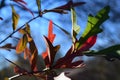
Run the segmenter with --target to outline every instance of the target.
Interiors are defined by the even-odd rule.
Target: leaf
[[[31,55],[30,50],[27,48],[25,48],[24,53],[24,59],[27,59],[27,57],[29,61],[31,57]]]
[[[85,2],[81,2],[73,3],[73,1],[72,0],[70,1],[66,4],[55,8],[53,9],[57,9],[70,10],[72,6],[73,7],[79,6],[85,4]]]
[[[53,42],[56,35],[53,33],[53,24],[51,20],[50,20],[49,24],[48,33],[48,38],[52,44],[52,42]]]
[[[108,60],[119,59],[120,61],[120,45],[115,45],[110,47],[109,47],[99,51],[89,51],[83,52],[85,55],[90,56],[102,56],[106,58]]]
[[[21,0],[10,0],[16,2],[17,3],[21,3],[27,5],[27,3],[25,1]]]
[[[38,12],[41,12],[41,0],[36,0],[36,3],[38,8]]]
[[[25,50],[28,40],[27,41],[27,37],[28,36],[24,35],[23,36],[19,41],[16,47],[16,53],[18,53],[18,54],[23,52]]]
[[[72,39],[75,44],[76,40],[76,37],[77,35],[80,31],[80,26],[77,25],[76,13],[74,9],[75,8],[71,8],[71,14],[72,26]]]
[[[16,12],[13,6],[11,6],[12,10],[12,22],[13,30],[17,29],[16,28],[20,17],[19,16]]]
[[[0,47],[0,49],[5,49],[9,51],[12,49],[15,49],[15,47],[11,46],[13,45],[9,43],[5,45]]]
[[[47,66],[51,66],[53,64],[55,57],[56,54],[60,47],[60,45],[58,45],[54,47],[48,38],[44,36],[47,47],[47,52],[42,55],[44,60],[45,60]],[[48,55],[45,55],[46,54]],[[45,56],[46,56],[46,57],[45,58]],[[48,59],[47,60],[47,58],[48,58]]]
[[[29,9],[25,5],[27,5],[27,3],[24,1],[23,0],[11,0],[22,6],[26,10],[32,14],[32,16],[34,16],[33,12]],[[24,5],[24,4],[26,4]]]
[[[91,15],[88,16],[88,21],[87,26],[84,32],[80,38],[79,41],[77,41],[76,45],[75,43],[75,48],[78,49],[80,49],[81,45],[91,36],[95,35],[103,31],[102,30],[101,28],[100,30],[100,25],[106,20],[109,18],[108,14],[110,10],[110,8],[111,7],[107,6],[105,7],[101,10],[99,11],[95,17]]]
[[[54,12],[62,14],[66,14],[69,13],[64,10],[70,10],[72,6],[73,7],[79,6],[85,4],[85,2],[81,2],[73,3],[73,1],[70,1],[66,4],[61,6],[48,10],[44,10],[45,14],[47,12]]]
[[[30,62],[32,71],[36,71],[37,69],[37,63],[38,55],[38,51],[36,46],[33,40],[32,40],[29,42],[30,46],[30,51],[32,55],[31,54]]]
[[[97,35],[95,35],[90,37],[86,40],[85,44],[84,42],[80,49],[79,52],[86,51],[88,50],[96,43]]]
[[[25,28],[19,30],[20,33],[23,34],[30,34],[30,27],[28,23],[27,25],[26,23]]]

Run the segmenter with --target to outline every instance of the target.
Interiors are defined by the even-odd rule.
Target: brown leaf
[[[27,37],[28,36],[24,35],[23,36],[19,41],[16,47],[16,53],[18,53],[18,54],[23,52],[25,50],[28,40],[27,41]]]
[[[15,47],[11,46],[13,45],[9,43],[5,45],[0,47],[0,49],[5,49],[9,51],[11,50],[9,49],[15,49]]]
[[[37,61],[38,55],[38,51],[35,44],[33,40],[29,42],[30,46],[30,51],[32,55],[31,54],[30,62],[32,71],[36,71],[37,67]]]
[[[24,53],[24,59],[27,59],[27,57],[29,61],[31,57],[31,55],[30,50],[27,48],[25,48]]]
[[[51,66],[53,64],[55,57],[56,54],[60,47],[60,45],[58,45],[54,47],[48,38],[44,36],[47,47],[47,51],[42,55],[43,57],[43,58],[47,64],[45,64]]]

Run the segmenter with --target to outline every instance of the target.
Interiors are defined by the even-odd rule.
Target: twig
[[[20,27],[14,31],[1,41],[0,44],[1,44],[5,41],[15,33],[25,26],[27,24],[39,17],[41,16],[39,15],[31,19]]]

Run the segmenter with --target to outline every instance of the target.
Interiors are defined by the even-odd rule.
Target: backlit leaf
[[[108,14],[110,10],[110,8],[111,7],[107,6],[105,7],[101,10],[98,12],[96,16],[89,15],[88,18],[88,22],[86,28],[84,32],[77,43],[76,42],[75,48],[80,49],[81,45],[91,36],[95,35],[103,31],[102,30],[100,27],[100,26],[103,22],[109,18]]]
[[[77,25],[76,13],[74,9],[75,8],[71,8],[71,14],[72,26],[72,39],[74,43],[76,41],[76,37],[77,35],[80,31],[80,26]]]
[[[50,19],[48,30],[48,38],[52,44],[52,42],[53,42],[56,35],[53,33],[53,24],[51,20]]]
[[[23,36],[19,41],[16,47],[16,53],[21,53],[25,50],[28,40],[27,41],[27,37],[28,36],[24,35]]]
[[[16,12],[13,6],[11,6],[12,8],[12,22],[13,30],[15,30],[17,26],[19,20],[19,16]]]
[[[30,34],[30,28],[29,24],[26,24],[25,28],[19,30],[20,33],[23,34]]]
[[[36,0],[37,5],[38,9],[38,12],[42,11],[41,10],[41,0]]]
[[[90,37],[89,37],[83,44],[80,49],[79,52],[86,51],[88,50],[96,43],[97,35],[95,35]]]

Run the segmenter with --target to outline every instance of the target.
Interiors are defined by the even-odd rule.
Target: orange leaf
[[[27,37],[28,36],[24,35],[23,36],[19,41],[16,47],[16,53],[21,53],[25,50],[28,40],[27,41]]]
[[[48,39],[49,39],[52,44],[56,35],[53,33],[53,24],[51,20],[50,20],[49,24],[48,35]]]

